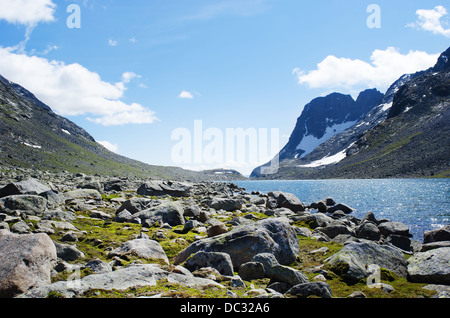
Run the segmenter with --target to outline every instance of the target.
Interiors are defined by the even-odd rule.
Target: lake
[[[330,197],[334,199],[336,203],[344,203],[357,210],[352,214],[359,218],[369,211],[374,213],[377,219],[388,219],[408,225],[415,240],[423,241],[423,232],[450,224],[450,179],[371,179],[369,180],[332,180],[266,181],[235,181],[234,183],[242,187],[246,188],[247,192],[258,191],[265,193],[272,191],[282,191],[294,194],[304,203],[309,204]]]

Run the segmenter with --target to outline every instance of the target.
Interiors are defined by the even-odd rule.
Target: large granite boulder
[[[192,190],[193,186],[192,184],[183,182],[171,181],[152,180],[145,183],[140,186],[137,191],[138,195],[155,196],[162,196],[167,195],[175,197],[185,197],[189,196]]]
[[[347,244],[337,253],[327,259],[333,270],[336,273],[342,276],[345,280],[356,282],[369,276],[370,272],[368,270],[369,266],[374,265],[387,269],[406,279],[407,274],[406,270],[407,264],[405,256],[399,249],[389,245],[379,245],[374,242],[366,241],[368,242],[358,242]]]
[[[272,253],[280,264],[287,265],[293,263],[298,255],[299,251],[299,243],[294,229],[286,218],[272,218],[259,221],[252,225],[246,225],[236,228],[229,232],[209,238],[202,239],[193,243],[177,255],[174,260],[176,265],[183,262],[191,255],[199,251],[214,252],[221,252],[229,254],[235,269],[239,269],[241,264],[251,261],[254,256],[260,253]]]
[[[0,298],[13,297],[18,294],[26,292],[31,289],[47,285],[51,283],[51,270],[56,263],[57,257],[55,245],[48,235],[43,233],[35,234],[28,234],[20,235],[11,233],[6,230],[0,230]]]
[[[442,247],[423,252],[416,253],[408,259],[408,264],[407,268],[409,280],[413,282],[449,285],[450,283],[450,247]]]

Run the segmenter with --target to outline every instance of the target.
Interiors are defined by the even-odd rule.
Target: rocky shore
[[[419,297],[448,298],[450,294],[450,226],[424,233],[423,242],[413,240],[406,225],[392,220],[378,219],[369,211],[361,220],[352,215],[353,208],[329,198],[316,202],[305,203],[292,194],[275,191],[267,193],[250,193],[232,183],[163,181],[75,174],[67,172],[53,173],[20,169],[0,171],[0,298],[41,298],[56,297],[67,298],[116,297],[275,298],[308,297],[333,298],[389,297],[394,298]]]

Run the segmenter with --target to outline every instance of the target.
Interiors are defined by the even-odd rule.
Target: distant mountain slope
[[[95,174],[125,176],[136,176],[154,178],[181,180],[212,180],[225,179],[230,175],[224,174],[219,175],[207,172],[196,172],[174,167],[153,166],[115,154],[97,143],[89,133],[69,120],[54,113],[51,108],[40,101],[30,92],[21,86],[11,82],[0,75],[0,166],[6,165],[54,171],[66,170],[72,172],[80,172],[90,174]],[[235,173],[233,179],[244,178]]]
[[[280,179],[335,178],[375,178],[394,177],[449,176],[450,172],[450,129],[449,99],[450,94],[449,67],[450,47],[440,57],[434,67],[427,70],[403,76],[390,87],[378,106],[373,108],[353,126],[333,136],[302,158],[288,158],[280,156],[281,160],[278,172],[273,175],[258,175],[258,167],[251,176],[255,178]]]

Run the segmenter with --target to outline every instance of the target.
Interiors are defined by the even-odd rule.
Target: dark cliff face
[[[333,93],[325,97],[320,97],[313,100],[305,106],[301,116],[300,116],[287,144],[280,153],[280,160],[298,158],[307,155],[311,150],[309,145],[316,146],[332,136],[351,126],[375,106],[378,105],[383,97],[383,94],[374,89],[361,92],[356,101],[349,95],[337,93]],[[312,141],[302,143],[303,139],[308,138]]]

